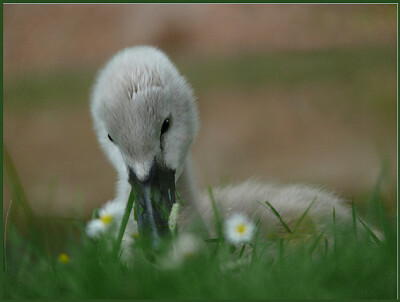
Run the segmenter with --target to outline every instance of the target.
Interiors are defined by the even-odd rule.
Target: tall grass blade
[[[239,254],[239,258],[241,258],[244,252],[246,245],[246,243],[244,243],[241,249]]]
[[[22,210],[26,223],[28,227],[28,233],[31,238],[33,243],[35,243],[35,247],[38,252],[43,250],[42,241],[43,241],[40,236],[38,222],[33,213],[33,211],[28,202],[27,197],[24,190],[14,164],[10,155],[5,145],[3,145],[3,158],[5,179],[11,192],[12,199]]]
[[[389,231],[388,219],[380,195],[380,190],[383,182],[388,173],[389,163],[387,157],[383,161],[380,173],[377,180],[372,193],[370,204],[370,215],[371,218],[374,218],[374,220],[371,220],[380,224],[385,238],[391,238]],[[376,218],[376,213],[379,215]]]
[[[318,246],[318,244],[323,235],[324,235],[325,231],[322,231],[315,240],[312,246],[311,247],[309,252],[311,253],[309,254],[312,254],[317,246]]]
[[[3,259],[4,263],[3,270],[5,273],[7,270],[7,232],[9,213],[10,215],[12,204],[12,200],[10,200],[9,207],[7,211],[6,216],[4,230],[3,255]]]
[[[284,248],[284,242],[283,238],[280,238],[279,241],[279,259],[281,263],[283,262]]]
[[[388,225],[388,218],[385,211],[384,206],[381,199],[380,198],[377,202],[378,212],[379,220],[384,236],[385,239],[390,238],[391,238],[390,234],[390,229]]]
[[[265,201],[265,203],[269,208],[275,215],[280,221],[283,226],[287,231],[288,233],[292,233],[292,232],[279,213],[268,201]],[[259,203],[264,206],[260,201]]]
[[[33,212],[27,200],[27,198],[22,185],[14,164],[10,155],[5,145],[3,145],[3,160],[5,171],[4,169],[6,181],[8,185],[11,192],[12,198],[22,209],[26,220],[28,225],[36,228],[34,218]]]
[[[253,248],[251,262],[251,267],[256,262],[257,256],[257,243],[260,231],[261,225],[261,220],[258,220],[256,223],[256,231],[252,247]]]
[[[374,241],[378,244],[382,243],[381,242],[378,238],[366,224],[359,218],[358,219],[364,227],[365,228],[367,232]]]
[[[184,206],[184,204],[182,200],[181,196],[178,190],[175,191],[175,192],[178,200],[181,205]],[[171,198],[170,199],[171,201]]]
[[[222,222],[220,217],[218,211],[211,187],[209,187],[208,190],[213,211],[216,222],[216,227],[218,236],[220,240],[220,242],[221,242],[225,241],[222,239],[224,238],[223,233]]]
[[[354,205],[354,201],[352,198],[352,216],[353,228],[354,236],[357,237],[357,228],[356,213]]]
[[[380,195],[382,183],[383,183],[388,173],[388,160],[384,159],[377,179],[372,191],[369,203],[368,212],[368,221],[375,223],[381,222],[380,211],[380,206],[381,200]]]
[[[219,238],[213,238],[209,239],[205,239],[204,242],[209,243],[214,243],[219,242],[222,240]]]
[[[302,215],[297,222],[292,232],[292,236],[291,234],[292,237],[294,233],[295,234],[297,230],[306,216],[309,211],[315,202],[317,198],[315,197],[307,208],[303,213]]]
[[[126,227],[129,219],[130,214],[132,210],[134,199],[134,193],[132,188],[128,199],[123,218],[121,222],[121,223],[117,239],[115,247],[115,253],[117,254],[120,248],[123,236],[125,232]]]
[[[92,215],[92,219],[99,219],[100,217],[99,212],[99,208],[95,208]]]
[[[328,256],[329,246],[328,239],[326,238],[324,238],[324,253],[326,258]]]
[[[334,253],[336,253],[337,245],[337,240],[336,223],[336,215],[335,206],[333,209],[333,230],[334,236],[333,249]]]

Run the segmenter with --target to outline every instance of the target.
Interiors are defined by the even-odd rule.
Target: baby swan
[[[175,186],[180,195],[183,205],[178,222],[178,227],[185,228],[199,215],[210,225],[213,218],[212,204],[208,193],[201,194],[197,189],[191,168],[190,150],[199,127],[198,114],[194,94],[186,80],[163,52],[153,47],[145,46],[137,46],[120,51],[100,71],[91,96],[91,110],[98,139],[103,150],[118,172],[117,193],[115,198],[107,203],[100,211],[106,213],[110,209],[121,214],[124,210],[131,188],[136,192],[137,224],[132,213],[124,240],[129,241],[129,235],[138,229],[140,234],[150,237],[156,247],[166,229],[168,220],[162,212],[170,212],[175,199]],[[232,185],[212,190],[216,203],[223,216],[228,216],[236,212],[246,213],[250,218],[261,221],[262,232],[279,232],[282,228],[281,222],[265,205],[266,200],[277,210],[288,225],[292,227],[314,200],[314,202],[307,215],[314,228],[322,228],[332,221],[332,213],[335,208],[337,222],[349,221],[351,213],[340,198],[330,192],[314,186],[297,184],[283,185],[272,183],[263,183],[250,180],[238,185]],[[160,197],[157,205],[150,197],[156,194]]]

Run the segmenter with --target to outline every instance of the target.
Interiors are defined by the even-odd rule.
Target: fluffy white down
[[[272,232],[286,232],[281,223],[274,213],[266,206],[265,201],[267,201],[279,212],[286,224],[293,227],[314,199],[316,199],[313,205],[306,216],[312,220],[317,229],[324,229],[333,223],[333,209],[335,209],[337,223],[347,223],[351,221],[351,210],[338,196],[331,192],[314,185],[306,184],[282,184],[271,182],[265,182],[254,180],[248,180],[239,184],[231,184],[224,187],[217,187],[213,189],[213,193],[216,204],[222,215],[226,218],[237,212],[245,214],[253,221],[261,220],[261,233]],[[212,222],[214,214],[211,205],[209,194],[204,191],[199,204],[199,212],[204,220]],[[215,235],[215,230],[212,223],[206,223],[211,233]],[[183,216],[181,223],[186,226],[187,222]]]

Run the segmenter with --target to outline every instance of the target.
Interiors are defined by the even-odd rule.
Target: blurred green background
[[[374,188],[384,160],[389,164],[382,187],[387,207],[395,215],[396,204],[397,130],[397,5],[187,5],[158,4],[146,5],[131,4],[119,5],[60,5],[4,4],[3,9],[4,64],[3,123],[4,143],[10,151],[33,209],[40,216],[70,217],[79,216],[88,218],[94,209],[113,197],[116,174],[99,148],[94,135],[89,110],[89,95],[97,70],[116,51],[133,45],[148,44],[158,46],[168,53],[192,85],[198,98],[201,122],[201,129],[193,151],[199,183],[203,186],[235,182],[253,177],[284,182],[314,182],[333,189],[347,199],[354,197],[360,202]],[[3,211],[5,215],[11,197],[7,188],[3,183]]]

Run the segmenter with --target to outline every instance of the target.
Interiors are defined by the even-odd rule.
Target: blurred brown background
[[[94,208],[112,198],[116,174],[97,145],[88,108],[90,90],[97,70],[115,52],[125,47],[141,44],[155,45],[166,51],[192,84],[197,94],[202,126],[193,150],[200,185],[213,185],[239,181],[254,176],[286,182],[315,182],[334,189],[346,198],[355,197],[361,202],[374,187],[384,159],[388,162],[389,169],[382,187],[387,205],[393,211],[396,206],[397,129],[396,66],[397,9],[395,5],[242,5],[183,4],[61,5],[5,4],[3,13],[4,31],[3,57],[4,71],[3,115],[4,141],[12,156],[31,204],[38,214],[67,217],[78,215],[89,217]],[[4,183],[3,211],[7,209],[11,197]]]

